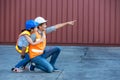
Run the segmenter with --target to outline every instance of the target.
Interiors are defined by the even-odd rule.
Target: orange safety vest
[[[42,35],[41,37],[40,33],[36,32],[35,35],[36,33],[36,41],[40,40],[41,38],[44,37],[44,38],[43,42],[38,43],[40,44],[32,45],[30,43],[29,48],[29,54],[30,58],[33,58],[42,54],[43,54],[43,52],[46,46],[46,34],[47,33],[43,32],[43,36]]]

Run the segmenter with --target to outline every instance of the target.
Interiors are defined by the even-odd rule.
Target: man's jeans
[[[24,67],[30,62],[30,59],[28,53],[26,53],[25,56],[25,58],[18,62],[18,63],[15,67],[15,68]]]
[[[45,49],[43,54],[32,59],[31,60],[34,64],[35,62],[35,67],[49,73],[52,72],[53,72],[55,63],[61,50],[59,47],[50,47],[52,48]],[[50,62],[48,62],[46,58],[49,58],[47,57],[51,57]]]

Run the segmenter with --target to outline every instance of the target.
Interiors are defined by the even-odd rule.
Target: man
[[[55,63],[59,55],[61,50],[60,49],[59,47],[54,47],[47,49],[46,48],[46,34],[54,31],[57,29],[58,29],[67,25],[74,25],[75,21],[71,21],[63,23],[58,24],[50,27],[46,28],[47,26],[46,24],[47,20],[45,20],[45,19],[41,17],[37,17],[35,20],[38,24],[39,22],[39,27],[38,25],[39,31],[37,33],[31,34],[31,37],[33,41],[38,41],[36,40],[42,39],[42,42],[36,45],[31,45],[30,43],[29,50],[29,55],[31,59],[31,62],[35,64],[35,67],[44,71],[50,73],[54,71],[55,71],[59,70],[55,67]],[[51,56],[50,62],[48,62],[46,58],[50,57]],[[31,70],[34,70],[34,68],[31,68]]]

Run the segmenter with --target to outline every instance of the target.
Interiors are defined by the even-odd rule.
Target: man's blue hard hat
[[[38,23],[33,20],[27,20],[25,24],[27,30],[31,30],[29,29],[34,28],[38,26],[40,24]]]

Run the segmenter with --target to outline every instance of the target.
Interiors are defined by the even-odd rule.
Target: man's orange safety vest
[[[44,41],[43,39],[43,42],[38,43],[40,44],[32,45],[30,43],[29,48],[29,54],[30,58],[33,58],[42,54],[43,54],[44,50],[46,46],[46,33],[44,31],[42,36],[41,37],[40,33],[36,32],[35,31],[36,37],[36,41],[40,40],[43,36]]]

